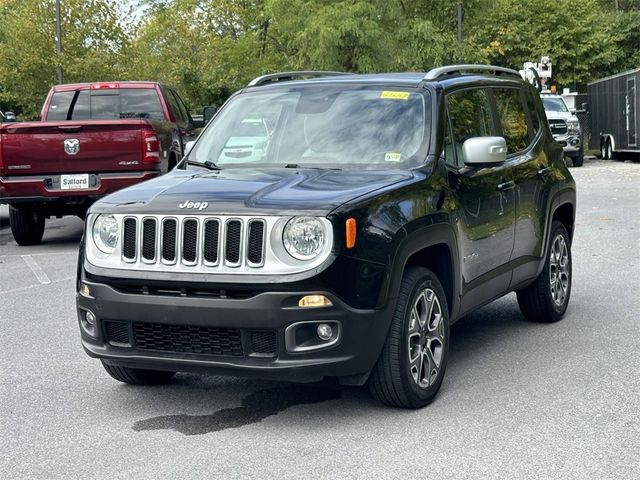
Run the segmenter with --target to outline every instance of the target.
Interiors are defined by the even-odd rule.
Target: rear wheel
[[[386,342],[369,379],[369,387],[373,396],[386,405],[404,408],[419,408],[427,405],[433,400],[442,383],[447,362],[449,339],[449,319],[446,300],[443,289],[438,279],[431,271],[424,268],[411,267],[406,272],[401,285],[396,307]]]
[[[132,368],[107,364],[103,360],[102,364],[104,368],[111,377],[121,382],[133,385],[154,385],[167,383],[175,374],[175,372],[162,371],[139,369]]]
[[[549,249],[543,270],[534,282],[526,288],[517,292],[518,303],[521,311],[527,320],[538,322],[554,322],[560,320],[566,311],[571,293],[572,267],[570,240],[568,233],[564,225],[558,221],[553,221]]]
[[[602,139],[600,145],[600,155],[601,159],[605,160],[609,159],[607,157],[607,141],[606,139]]]
[[[40,243],[43,236],[45,224],[45,218],[40,214],[32,210],[26,209],[20,209],[10,206],[9,211],[10,223],[12,234],[17,244],[23,246],[35,245]]]

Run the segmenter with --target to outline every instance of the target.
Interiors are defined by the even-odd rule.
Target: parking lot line
[[[21,255],[21,256],[27,265],[31,270],[41,284],[50,284],[51,282],[49,278],[36,261],[31,255]]]

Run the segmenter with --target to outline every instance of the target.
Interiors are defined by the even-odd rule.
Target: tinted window
[[[507,144],[507,154],[515,153],[523,150],[529,145],[529,135],[526,117],[519,90],[517,89],[499,89],[497,88],[493,90],[498,114],[502,128],[502,132]]]
[[[47,113],[47,120],[52,121],[57,121],[66,120],[68,111],[72,101],[76,92],[72,91],[67,91],[61,92],[54,93]]]
[[[175,96],[171,90],[166,90],[167,94],[166,97],[169,104],[171,110],[177,122],[184,122],[185,120],[179,107],[178,102]]]
[[[187,123],[190,122],[190,118],[186,108],[183,102],[179,96],[175,91],[172,91],[172,93],[175,97],[180,111],[180,116],[182,117],[183,121]]]
[[[527,103],[527,107],[529,111],[529,115],[530,117],[532,130],[531,139],[535,136],[540,129],[540,118],[538,114],[538,98],[537,93],[534,97],[532,94],[528,96]]]
[[[449,145],[445,144],[445,160],[450,164],[457,167],[462,167],[464,163],[462,152],[462,145],[469,138],[495,135],[491,118],[491,111],[486,91],[482,89],[458,91],[447,96],[448,112],[451,120],[452,134]]]
[[[48,120],[106,120],[134,118],[164,119],[164,114],[157,92],[153,89],[125,89],[95,90],[83,90],[67,92],[59,92],[54,94],[47,115]]]

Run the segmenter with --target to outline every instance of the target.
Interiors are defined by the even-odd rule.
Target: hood
[[[578,120],[577,117],[570,112],[565,112],[549,111],[545,111],[547,118],[547,119],[560,120],[566,120],[564,121],[571,120]]]
[[[166,175],[114,193],[95,203],[91,208],[91,212],[100,212],[174,214],[202,213],[233,214],[326,214],[344,203],[371,192],[397,183],[411,180],[414,176],[410,170],[325,170],[276,168],[272,169],[229,168],[218,171],[190,170],[174,170]]]

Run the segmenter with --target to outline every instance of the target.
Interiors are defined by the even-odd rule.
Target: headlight
[[[283,243],[288,253],[293,257],[300,260],[310,260],[318,255],[324,246],[326,239],[326,232],[323,223],[318,219],[314,217],[295,217],[287,223],[284,229],[283,236]]]
[[[567,122],[567,126],[569,130],[574,131],[580,131],[580,125],[578,120],[568,120]]]
[[[93,225],[93,239],[96,246],[99,250],[106,254],[111,254],[114,250],[118,242],[120,234],[118,223],[113,215],[99,215]]]

